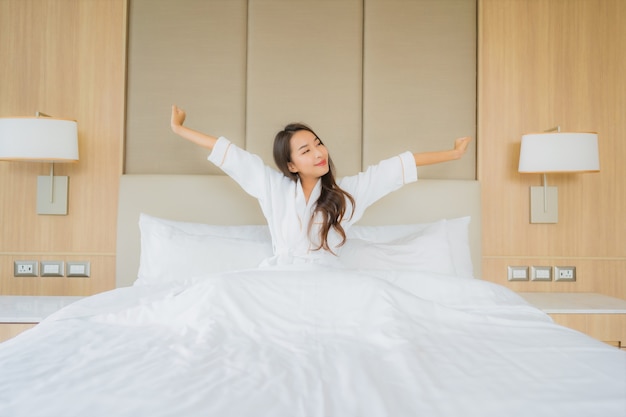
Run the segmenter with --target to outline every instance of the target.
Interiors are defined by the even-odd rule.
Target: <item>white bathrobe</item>
[[[321,191],[321,180],[318,181],[307,203],[304,196],[300,182],[296,182],[282,173],[266,165],[261,158],[238,147],[225,138],[220,136],[208,159],[232,178],[249,194],[257,198],[268,223],[273,243],[274,256],[266,261],[264,265],[281,265],[306,262],[312,262],[332,265],[336,264],[336,256],[324,250],[312,250],[319,245],[319,226],[315,224],[309,229],[313,211]],[[348,207],[341,226],[346,230],[361,218],[366,208],[382,197],[406,184],[417,180],[417,170],[412,152],[406,152],[382,161],[357,175],[345,177],[337,181],[338,186],[352,195],[355,200],[355,207]],[[331,228],[328,237],[328,243],[335,253],[339,253],[340,236]]]

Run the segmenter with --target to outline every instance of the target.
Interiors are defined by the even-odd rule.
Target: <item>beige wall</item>
[[[0,117],[32,115],[39,111],[55,116],[78,120],[80,162],[76,164],[55,164],[55,174],[70,176],[68,216],[36,215],[36,184],[38,175],[46,175],[49,171],[48,164],[34,163],[0,162],[0,294],[86,295],[112,288],[114,284],[115,258],[115,231],[118,177],[121,171],[124,111],[126,0],[1,0],[0,5]],[[13,263],[15,259],[26,260],[91,261],[91,278],[13,278]]]
[[[449,147],[453,138],[476,135],[476,4],[474,0],[413,1],[399,0],[368,1],[365,4],[363,112],[363,166],[375,163],[383,156],[389,156],[406,150],[431,151]],[[476,179],[475,141],[461,161],[419,168],[419,177],[426,178]]]
[[[479,160],[479,175],[483,188],[483,272],[486,279],[506,284],[506,265],[575,265],[578,275],[576,283],[543,283],[523,282],[508,285],[516,290],[531,291],[595,291],[626,298],[626,156],[626,44],[626,2],[618,0],[480,0],[479,5],[479,88],[478,92]],[[539,175],[518,174],[517,167],[521,134],[549,129],[559,124],[563,130],[596,131],[599,136],[601,172],[596,174],[549,175],[548,182],[559,187],[559,224],[528,224],[529,186],[542,184]]]
[[[624,114],[626,95],[626,18],[625,3],[619,0],[482,0],[478,2],[478,79],[478,174],[483,186],[483,268],[485,279],[506,284],[506,264],[575,264],[580,278],[576,284],[550,283],[521,283],[510,287],[522,290],[598,291],[626,298],[626,222],[621,218],[626,211],[625,191],[626,121]],[[64,117],[78,119],[81,162],[71,166],[57,165],[56,172],[70,177],[70,214],[62,217],[35,215],[35,176],[47,173],[47,165],[0,162],[0,294],[87,294],[113,287],[117,182],[122,166],[124,107],[124,64],[126,8],[125,0],[1,0],[0,5],[0,75],[2,82],[0,116],[31,114],[38,110]],[[516,168],[521,133],[549,128],[558,124],[567,129],[595,130],[599,133],[602,171],[598,174],[550,177],[550,182],[560,187],[560,222],[555,225],[529,225],[528,220],[528,186],[541,184],[538,176],[518,175]],[[12,260],[25,258],[92,260],[93,274],[88,280],[12,277]],[[245,130],[244,116],[235,112],[230,120],[216,126],[233,135]],[[200,110],[205,106],[219,106],[207,99],[205,103],[194,104]],[[173,79],[170,92],[182,87]],[[239,13],[237,1],[233,1],[233,13]],[[186,63],[178,62],[181,71],[185,71]],[[198,127],[212,127],[199,120]],[[151,97],[145,97],[144,105],[151,104]],[[228,89],[239,85],[231,80]],[[161,129],[168,129],[166,119]]]
[[[353,174],[368,165],[406,150],[425,151],[452,147],[455,137],[474,136],[476,129],[476,5],[474,0],[296,0],[233,0],[227,1],[186,0],[180,3],[167,0],[132,0],[130,6],[127,149],[125,169],[127,173],[197,173],[220,172],[205,161],[207,151],[183,142],[167,129],[171,104],[176,103],[188,111],[188,126],[216,135],[224,135],[262,157],[268,164],[273,164],[271,151],[274,134],[289,122],[300,121],[310,124],[330,149],[339,176]],[[421,178],[475,178],[475,142],[464,160],[419,169]]]

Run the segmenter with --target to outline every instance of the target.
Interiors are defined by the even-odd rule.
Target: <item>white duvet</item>
[[[505,288],[483,281],[415,272],[347,272],[320,268],[305,270],[251,270],[201,277],[179,284],[122,288],[84,299],[50,317],[35,328],[0,345],[0,417],[62,417],[81,416],[131,417],[283,416],[287,417],[516,416],[626,416],[626,353],[551,322],[550,318]]]

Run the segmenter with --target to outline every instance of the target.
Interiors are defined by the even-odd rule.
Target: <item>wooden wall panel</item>
[[[36,215],[36,176],[49,173],[49,164],[36,163],[0,162],[0,294],[61,294],[86,295],[114,287],[115,231],[118,180],[121,170],[124,112],[126,0],[3,0],[0,4],[0,78],[2,82],[2,96],[0,100],[0,117],[32,115],[38,110],[54,116],[78,120],[80,161],[75,164],[55,164],[55,174],[70,176],[68,216]],[[13,278],[13,263],[15,259],[42,260],[84,260],[92,262],[92,277],[87,279]]]
[[[626,3],[619,0],[480,0],[479,5],[479,75],[478,90],[479,172],[483,193],[483,272],[486,279],[523,291],[595,291],[626,299],[626,221],[622,218],[626,212],[626,142],[622,133],[626,128],[626,36]],[[525,133],[542,131],[558,125],[564,130],[595,131],[599,136],[601,173],[548,175],[548,182],[559,188],[559,222],[555,224],[529,224],[529,186],[542,184],[540,175],[518,174],[517,169],[521,136]],[[578,282],[572,284],[558,283],[507,283],[506,265],[532,265],[536,262],[545,262],[550,265],[575,265],[578,269]]]

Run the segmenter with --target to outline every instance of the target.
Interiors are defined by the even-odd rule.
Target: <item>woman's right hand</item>
[[[186,115],[185,111],[179,108],[175,105],[172,105],[171,124],[171,128],[174,133],[198,145],[208,149],[212,149],[217,141],[217,138],[191,129],[183,125]]]

